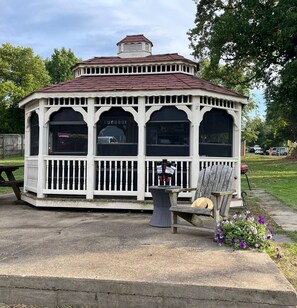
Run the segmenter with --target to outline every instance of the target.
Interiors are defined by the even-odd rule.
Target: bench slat
[[[24,180],[15,180],[11,181],[3,181],[5,182],[1,181],[0,184],[0,186],[5,186],[3,187],[11,186],[15,184],[19,186],[23,186],[24,182]]]

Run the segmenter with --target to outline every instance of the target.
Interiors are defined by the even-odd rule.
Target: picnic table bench
[[[8,187],[8,186],[12,187],[13,190],[17,199],[20,200],[21,198],[21,192],[20,187],[22,187],[24,183],[23,179],[19,180],[16,179],[13,173],[16,170],[24,166],[20,165],[0,165],[0,186]],[[4,175],[5,173],[6,177],[5,179]]]

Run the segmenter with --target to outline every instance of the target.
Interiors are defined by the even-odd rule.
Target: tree
[[[51,78],[52,83],[57,84],[57,83],[72,79],[74,78],[74,75],[71,69],[72,66],[81,61],[81,59],[77,58],[73,52],[69,49],[67,50],[63,47],[60,49],[62,50],[54,49],[54,53],[52,54],[50,59],[46,59],[45,61],[45,65],[48,71]]]
[[[290,130],[296,132],[297,122],[296,114],[287,115],[294,109],[296,102],[297,30],[297,9],[296,0],[205,0],[196,0],[197,8],[195,27],[188,32],[194,56],[200,59],[210,58],[210,69],[216,71],[219,64],[224,62],[227,72],[241,68],[244,73],[244,79],[240,82],[245,83],[248,87],[256,83],[264,83],[266,87],[267,109],[270,120],[276,119],[284,124],[282,128],[285,136],[292,140],[296,140],[296,133],[291,134]]]
[[[284,69],[279,79],[268,87],[265,96],[267,104],[267,120],[275,129],[275,133],[279,138],[286,139],[293,141],[297,141],[297,110],[296,106],[297,102],[297,61],[295,60],[288,64]]]
[[[0,48],[0,133],[22,133],[24,130],[24,118],[23,111],[17,107],[20,100],[30,93],[50,84],[50,79],[43,62],[39,56],[34,56],[32,48],[19,47],[15,47],[8,43],[4,43]]]

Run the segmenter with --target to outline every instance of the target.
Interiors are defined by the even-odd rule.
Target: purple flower
[[[264,220],[262,216],[259,216],[258,223],[260,224],[264,224]]]
[[[233,237],[230,242],[233,246],[235,243],[235,241]]]
[[[243,249],[247,248],[246,247],[246,243],[244,242],[240,242],[240,247]]]
[[[268,234],[267,237],[268,240],[272,238],[272,234]]]

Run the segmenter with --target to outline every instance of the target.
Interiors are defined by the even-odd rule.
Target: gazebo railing
[[[45,186],[44,193],[67,194],[86,194],[87,184],[87,159],[84,157],[73,157],[69,158],[61,157],[56,157],[53,156],[45,158],[46,165],[45,180]]]
[[[78,195],[86,195],[87,190],[92,190],[94,195],[119,196],[131,196],[135,197],[141,195],[145,197],[151,197],[149,190],[149,186],[156,186],[160,184],[156,170],[157,162],[162,161],[163,157],[146,157],[143,165],[139,167],[137,157],[128,157],[124,158],[114,157],[94,157],[94,163],[93,174],[88,176],[87,171],[87,157],[44,156],[45,168],[45,186],[43,190],[43,194]],[[176,170],[169,185],[178,186],[185,188],[191,187],[194,170],[192,170],[192,159],[189,157],[167,157],[167,160],[175,162],[176,166]],[[214,164],[226,164],[234,168],[236,167],[237,159],[233,158],[202,157],[199,161],[199,170]],[[37,159],[27,159],[28,184],[27,188],[33,192],[37,192]],[[191,193],[183,193],[181,197],[191,197]],[[139,189],[145,190],[139,193]]]
[[[137,196],[138,184],[137,186],[138,170],[138,165],[137,158],[133,157],[122,158],[108,157],[95,157],[95,180],[94,195],[118,195]]]

